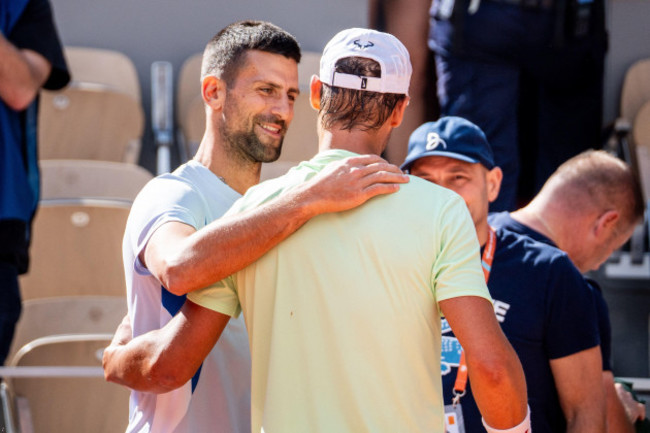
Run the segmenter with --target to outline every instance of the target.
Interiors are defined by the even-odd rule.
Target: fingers
[[[377,183],[395,183],[397,184],[409,182],[409,176],[405,174],[396,166],[381,160],[381,161],[371,163],[358,169],[361,175],[361,180],[366,187],[371,186]]]
[[[399,185],[395,183],[373,183],[366,187],[361,191],[362,197],[359,198],[364,202],[368,200],[373,197],[380,195],[389,194],[399,191]]]
[[[409,181],[409,176],[405,174],[396,166],[375,155],[364,155],[347,158],[341,162],[341,168],[346,171],[353,173],[364,181],[369,185],[376,182],[385,183],[405,183]]]

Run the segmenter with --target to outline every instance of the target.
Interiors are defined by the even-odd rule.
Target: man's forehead
[[[243,55],[235,73],[236,78],[245,77],[248,79],[255,76],[274,76],[289,80],[297,80],[298,74],[298,66],[295,60],[280,54],[266,52],[258,50],[247,50]]]
[[[472,163],[451,157],[439,155],[429,155],[418,159],[419,160],[414,161],[413,166],[440,169],[445,169],[455,171],[464,171],[473,169],[476,166],[481,164],[477,163]]]

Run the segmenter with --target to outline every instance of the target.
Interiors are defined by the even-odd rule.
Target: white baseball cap
[[[357,28],[351,28],[338,33],[327,44],[322,55],[320,65],[320,82],[336,87],[385,93],[408,94],[409,85],[412,72],[412,68],[408,51],[402,43],[393,35],[369,29]],[[381,68],[381,77],[367,77],[335,72],[336,61],[348,57],[359,57],[372,59],[379,63]]]

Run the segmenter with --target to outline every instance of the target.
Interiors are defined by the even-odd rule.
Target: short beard
[[[241,160],[251,163],[266,163],[276,161],[280,156],[284,137],[281,138],[277,147],[265,146],[255,133],[253,125],[267,122],[281,125],[284,134],[286,131],[286,125],[284,121],[278,119],[273,116],[263,116],[259,115],[252,118],[252,123],[247,130],[231,130],[224,120],[219,130],[224,142],[231,153],[238,156]]]

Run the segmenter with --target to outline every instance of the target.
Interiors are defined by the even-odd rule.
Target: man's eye
[[[289,94],[288,97],[289,100],[293,102],[295,102],[297,98],[297,96],[293,94]]]

